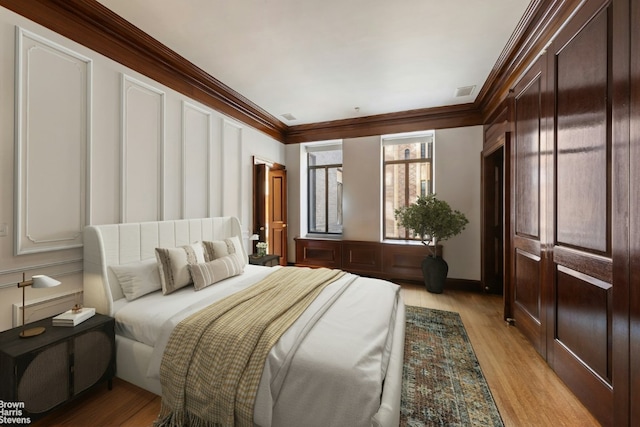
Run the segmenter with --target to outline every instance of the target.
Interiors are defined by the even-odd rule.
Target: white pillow
[[[194,282],[194,286],[196,291],[200,290],[208,286],[227,278],[241,274],[243,272],[242,255],[238,253],[234,253],[229,255],[221,257],[209,262],[189,265],[190,272]]]
[[[204,250],[201,243],[194,243],[194,244],[182,246],[177,248],[156,248],[156,256],[163,293],[165,295],[169,294],[192,283],[192,279],[188,267],[189,264],[205,263]]]
[[[117,278],[127,301],[131,301],[144,295],[161,289],[162,287],[157,263],[156,259],[151,258],[143,261],[111,266],[110,267]]]

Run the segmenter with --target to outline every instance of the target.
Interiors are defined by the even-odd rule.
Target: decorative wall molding
[[[16,27],[16,63],[15,186],[16,255],[74,248],[82,246],[82,232],[90,213],[89,187],[91,175],[89,169],[90,161],[92,60],[22,28]]]
[[[58,314],[72,308],[75,303],[82,304],[83,293],[80,289],[77,291],[67,292],[62,294],[29,300],[25,301],[24,311],[26,324]],[[22,304],[12,304],[12,324],[14,328],[22,325],[22,313],[23,309]]]
[[[222,181],[232,180],[239,183],[237,188],[244,189],[244,178],[242,173],[243,131],[242,127],[235,123],[223,118],[222,129],[222,175],[223,173]],[[234,216],[242,218],[242,191],[231,191],[232,186],[226,185],[222,185],[222,210],[223,216]],[[235,167],[231,162],[236,162]]]
[[[121,222],[159,221],[164,218],[164,160],[165,92],[122,73],[121,138]]]
[[[210,216],[211,180],[212,113],[189,102],[183,101],[182,116],[183,171],[182,218],[202,218]]]
[[[38,264],[8,269],[0,270],[0,289],[12,287],[16,287],[18,282],[22,280],[22,274],[25,273],[27,277],[37,274],[44,274],[56,278],[82,273],[83,269],[83,258],[76,258],[68,260]]]
[[[95,0],[0,0],[1,5],[95,51],[164,85],[220,112],[241,121],[278,140],[282,140],[286,125],[266,111],[204,71]]]

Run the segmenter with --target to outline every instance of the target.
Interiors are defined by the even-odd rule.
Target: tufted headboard
[[[94,307],[98,313],[113,315],[113,302],[125,297],[124,296],[118,282],[109,266],[135,262],[155,257],[155,248],[160,247],[170,248],[205,240],[221,240],[225,238],[236,236],[243,242],[240,221],[234,217],[217,217],[212,218],[117,224],[87,226],[84,231],[84,306]]]

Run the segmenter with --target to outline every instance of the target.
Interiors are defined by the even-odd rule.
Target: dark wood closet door
[[[542,243],[544,224],[545,193],[541,178],[545,137],[545,128],[542,111],[545,82],[542,67],[544,57],[541,57],[523,77],[514,89],[512,106],[514,125],[513,147],[511,151],[511,188],[512,214],[511,235],[512,245],[510,261],[511,281],[508,293],[516,325],[542,356],[546,358],[546,342],[544,332],[545,312],[542,308],[543,299],[542,278]]]
[[[616,142],[624,143],[625,130],[630,137],[630,150],[628,167],[630,167],[630,205],[629,219],[630,217],[629,242],[630,247],[629,280],[626,296],[622,290],[616,294],[616,303],[620,308],[616,313],[621,321],[615,323],[617,335],[615,343],[623,343],[614,349],[617,356],[614,375],[614,381],[627,374],[630,378],[629,385],[629,399],[620,404],[620,394],[616,394],[616,413],[630,409],[630,425],[635,426],[640,425],[640,348],[640,1],[630,1],[627,10],[621,7],[617,9],[618,14],[624,17],[625,11],[631,17],[629,29],[630,35],[630,86],[623,86],[615,93],[630,94],[630,110],[625,112],[630,116],[629,128],[625,128],[622,114],[617,116],[616,127],[620,132]],[[627,354],[623,354],[625,334],[623,313],[626,307],[630,311],[629,334],[625,336],[630,338]],[[626,361],[625,369],[617,369]],[[620,62],[624,65],[624,57],[620,54],[622,58]],[[614,391],[618,392],[618,383]],[[629,305],[623,306],[627,300]],[[616,153],[623,150],[616,149]],[[617,268],[615,272],[623,269]]]
[[[548,85],[553,94],[550,121],[553,131],[553,165],[547,169],[546,179],[556,195],[548,202],[547,218],[549,230],[553,230],[552,255],[546,274],[551,287],[551,298],[548,306],[547,359],[556,372],[604,425],[611,425],[613,420],[612,351],[612,315],[613,299],[611,209],[612,204],[611,131],[611,91],[610,76],[611,34],[610,15],[612,8],[600,1],[591,1],[585,5],[561,32],[550,47],[548,61]]]

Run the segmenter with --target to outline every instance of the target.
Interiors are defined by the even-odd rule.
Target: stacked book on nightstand
[[[56,316],[52,320],[52,326],[61,326],[72,327],[77,325],[90,318],[95,315],[95,308],[90,308],[84,307],[78,310],[69,310]]]

